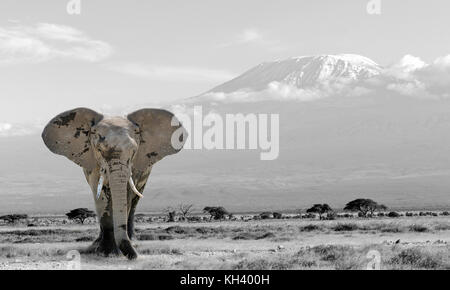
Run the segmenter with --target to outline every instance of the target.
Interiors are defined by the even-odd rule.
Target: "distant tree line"
[[[399,213],[394,211],[386,212],[387,206],[378,203],[371,199],[363,198],[358,198],[347,203],[343,209],[351,214],[345,213],[338,213],[325,203],[321,204],[315,204],[306,210],[306,214],[301,214],[301,210],[297,216],[285,215],[279,212],[275,212],[265,211],[257,215],[251,216],[240,216],[240,220],[263,219],[301,218],[315,218],[332,220],[338,217],[353,217],[355,212],[360,217],[366,218],[377,216],[384,216],[394,218],[402,216],[438,216],[438,212],[413,212]],[[230,220],[238,220],[235,216],[222,206],[210,206],[204,207],[202,211],[208,217],[194,216],[192,214],[194,208],[192,204],[180,204],[175,208],[169,207],[165,209],[165,222],[186,221],[205,221],[205,219],[218,221],[227,219]],[[83,225],[86,219],[96,217],[94,212],[86,208],[76,208],[65,214],[69,220],[72,220]],[[24,214],[9,214],[0,216],[0,220],[9,223],[15,223],[22,220],[28,220],[28,215]],[[145,215],[135,215],[137,219],[143,223]],[[439,215],[446,216],[450,215],[449,211],[444,211]],[[33,226],[29,221],[29,226]]]

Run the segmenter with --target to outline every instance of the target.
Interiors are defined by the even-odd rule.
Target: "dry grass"
[[[137,261],[129,262],[123,257],[104,257],[85,253],[81,254],[82,267],[88,269],[293,269],[366,269],[369,260],[366,256],[371,249],[381,253],[381,269],[450,269],[450,249],[447,244],[450,240],[450,217],[405,217],[393,220],[388,218],[380,219],[342,219],[335,221],[301,220],[266,220],[246,222],[172,223],[138,224],[135,243],[140,256]],[[59,226],[39,227],[31,229],[24,227],[0,227],[0,269],[59,269],[67,266],[66,252],[73,249],[80,250],[85,248],[99,235],[96,225],[76,226]]]

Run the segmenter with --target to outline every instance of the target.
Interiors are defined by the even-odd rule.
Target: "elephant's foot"
[[[130,260],[132,260],[136,259],[138,255],[136,251],[131,244],[130,240],[122,240],[119,245],[119,248],[122,253]]]
[[[115,255],[119,255],[120,252],[115,242],[114,237],[112,232],[110,233],[101,232],[100,236],[93,243],[88,249],[88,252],[93,253],[94,253],[105,256]]]

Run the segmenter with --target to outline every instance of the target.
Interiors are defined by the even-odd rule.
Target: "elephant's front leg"
[[[112,216],[111,205],[111,197],[110,190],[108,186],[104,186],[102,191],[102,195],[96,203],[100,203],[100,206],[96,206],[97,210],[98,218],[100,225],[100,233],[98,238],[94,242],[91,247],[94,251],[94,252],[108,256],[108,255],[112,254],[116,255],[120,253],[115,241],[114,234],[114,229]]]
[[[88,251],[100,254],[107,256],[111,254],[116,255],[120,253],[120,252],[115,242],[114,233],[114,229],[112,215],[112,203],[111,192],[108,184],[103,185],[100,197],[97,200],[97,188],[99,177],[98,171],[94,171],[93,173],[89,173],[85,171],[85,173],[88,183],[89,183],[93,193],[97,215],[100,226],[100,231],[99,236],[89,248]]]
[[[131,240],[135,234],[134,227],[134,218],[137,205],[140,199],[140,197],[135,194],[131,189],[129,184],[127,188],[128,200],[128,223],[127,227],[128,231],[128,235]],[[151,166],[146,171],[142,172],[135,170],[133,172],[133,179],[137,189],[139,192],[143,193],[149,176],[151,171]]]
[[[140,198],[134,194],[135,193],[130,190],[128,190],[128,206],[129,204],[127,228],[129,238],[132,240],[135,234],[134,227],[134,218],[136,207],[138,203]]]

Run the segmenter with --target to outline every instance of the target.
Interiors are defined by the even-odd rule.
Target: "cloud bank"
[[[216,92],[206,93],[199,98],[205,101],[212,101],[220,103],[247,102],[268,101],[268,100],[308,102],[335,96],[359,96],[367,94],[396,94],[424,99],[436,99],[450,98],[450,55],[438,58],[431,63],[427,63],[417,57],[410,55],[406,55],[397,62],[383,69],[380,74],[366,80],[350,82],[344,79],[335,79],[321,83],[316,86],[307,88],[301,88],[282,82],[272,82],[268,84],[265,90],[260,91],[242,90],[230,93]]]
[[[109,57],[113,51],[112,47],[108,43],[101,41],[92,39],[83,32],[72,27],[61,25],[45,23],[40,23],[32,26],[18,25],[7,27],[0,27],[0,64],[35,63],[40,63],[55,59],[68,59],[95,62],[103,60]]]
[[[33,124],[35,125],[27,124],[13,124],[5,122],[0,122],[0,137],[11,137],[26,136],[30,135],[37,134],[42,130],[43,126],[40,124]]]

